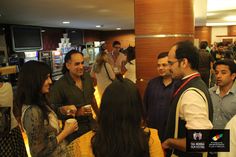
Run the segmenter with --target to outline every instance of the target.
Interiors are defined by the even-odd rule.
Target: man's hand
[[[185,152],[186,150],[186,138],[177,138],[179,139],[173,138],[169,138],[163,142],[162,145],[163,149],[175,149]]]
[[[79,116],[88,116],[92,115],[92,109],[91,105],[85,105],[87,106],[83,106],[79,108],[78,109],[76,115]]]
[[[60,107],[60,109],[59,109],[62,114],[66,115],[70,115],[74,117],[77,111],[77,109],[75,105],[68,105]]]
[[[162,147],[164,150],[167,149],[171,149],[170,144],[170,138],[169,138],[162,143]]]

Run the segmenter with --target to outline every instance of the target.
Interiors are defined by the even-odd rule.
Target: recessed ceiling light
[[[82,9],[95,9],[97,7],[94,5],[79,5],[74,7],[77,7],[75,8]]]
[[[64,21],[61,23],[66,24],[70,24],[70,22],[68,21]]]
[[[102,27],[102,25],[96,25],[97,29],[98,28]]]
[[[117,28],[115,29],[117,30],[121,30],[121,28],[119,27]]]
[[[43,29],[40,31],[43,33],[46,31]]]
[[[97,11],[101,13],[107,13],[111,11],[107,9],[101,9]]]

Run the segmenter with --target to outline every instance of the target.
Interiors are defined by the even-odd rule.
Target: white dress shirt
[[[236,157],[236,114],[227,124],[225,128],[226,129],[230,129],[230,151],[228,152],[220,152],[218,153],[218,157]]]
[[[179,116],[180,118],[186,121],[186,123],[185,127],[188,129],[211,129],[214,127],[209,119],[208,106],[208,104],[199,93],[193,90],[189,90],[191,91],[188,91],[183,94],[181,102],[180,101]],[[183,79],[184,79],[188,78],[197,73],[194,73],[184,77]],[[204,95],[203,91],[201,94]]]

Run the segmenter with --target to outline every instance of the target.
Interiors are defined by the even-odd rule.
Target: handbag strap
[[[24,129],[23,121],[25,113],[30,107],[29,105],[23,105],[22,109],[21,122],[21,126],[24,132],[26,132],[25,127]]]
[[[104,62],[104,66],[109,79],[109,80],[113,81],[113,78],[112,80],[109,74],[106,66],[106,62]]]

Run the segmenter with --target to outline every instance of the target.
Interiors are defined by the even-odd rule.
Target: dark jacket
[[[184,86],[172,100],[170,111],[167,123],[166,134],[165,139],[172,138],[174,138],[175,126],[176,107],[179,99],[183,92],[192,87],[196,88],[200,90],[204,93],[206,97],[208,102],[208,106],[209,116],[210,121],[212,121],[213,117],[213,107],[210,95],[207,87],[204,83],[200,77],[197,77],[193,79]],[[186,134],[187,128],[185,127],[186,121],[183,120],[179,118],[178,137],[179,138],[185,138],[186,136]],[[174,154],[175,154],[182,157],[200,157],[203,155],[196,153],[191,153],[183,152],[178,150],[174,150]]]

